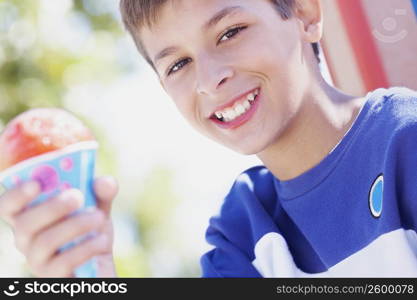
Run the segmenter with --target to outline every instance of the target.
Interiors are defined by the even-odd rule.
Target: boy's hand
[[[112,254],[113,236],[113,229],[110,217],[111,204],[118,191],[117,181],[110,177],[97,178],[94,184],[97,203],[97,209],[85,212],[69,217],[70,214],[83,206],[83,195],[79,190],[73,189],[66,190],[57,196],[31,208],[25,207],[40,194],[40,188],[37,182],[28,182],[19,187],[6,191],[0,198],[0,215],[13,229],[16,247],[24,254],[31,270],[36,277],[73,277],[73,269],[95,256],[98,263],[98,277],[116,277]],[[99,233],[97,236],[61,253],[57,253],[59,248],[76,238],[93,231]]]

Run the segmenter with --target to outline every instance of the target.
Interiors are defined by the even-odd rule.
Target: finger
[[[51,260],[46,269],[45,272],[46,277],[73,277],[74,269],[81,265],[90,259],[97,255],[104,254],[108,252],[110,247],[110,244],[106,235],[105,234],[101,234],[59,254]]]
[[[29,251],[28,260],[32,266],[38,266],[46,264],[58,250],[63,246],[73,241],[77,238],[84,236],[88,233],[94,232],[98,233],[103,230],[105,219],[103,212],[97,210],[90,212],[85,212],[69,218],[36,236],[31,247],[31,251]]]
[[[29,181],[17,187],[7,191],[0,197],[0,217],[4,219],[8,223],[13,226],[13,217],[21,211],[33,200],[39,195],[40,191],[40,184],[36,181]]]
[[[114,232],[113,223],[111,219],[112,218],[107,218],[104,225],[103,226],[102,232],[106,234],[110,239],[110,240],[113,244],[114,235]]]
[[[33,237],[43,230],[72,213],[82,206],[83,200],[83,194],[78,189],[70,189],[63,192],[59,195],[40,204],[34,207],[30,208],[15,216],[14,224],[14,229],[16,245],[18,249],[25,253],[27,248]]]
[[[107,216],[109,216],[113,200],[118,192],[118,184],[114,177],[107,176],[105,177],[101,177],[96,179],[94,183],[94,188],[97,200],[97,204],[98,208],[102,210]]]

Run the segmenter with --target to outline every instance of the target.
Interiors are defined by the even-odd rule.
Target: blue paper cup
[[[35,180],[39,182],[42,190],[41,194],[28,205],[30,207],[39,204],[48,199],[57,195],[64,190],[71,188],[78,188],[84,195],[85,199],[83,207],[74,213],[75,214],[88,208],[96,206],[96,202],[93,188],[96,154],[98,143],[94,141],[87,141],[70,145],[62,149],[37,156],[23,161],[7,169],[0,173],[0,183],[7,189],[13,188],[26,181]],[[73,270],[76,277],[97,277],[97,267],[95,257]],[[88,235],[80,237],[60,248],[61,252],[66,250],[87,239],[94,235],[94,232]]]

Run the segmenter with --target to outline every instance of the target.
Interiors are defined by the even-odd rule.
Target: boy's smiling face
[[[244,154],[257,154],[271,145],[289,128],[301,109],[301,105],[311,76],[308,65],[308,48],[312,42],[304,32],[299,18],[283,20],[270,0],[195,0],[191,1],[173,0],[167,2],[160,10],[156,23],[150,27],[143,27],[140,31],[141,41],[159,76],[161,83],[182,114],[194,128],[206,136],[231,149]]]

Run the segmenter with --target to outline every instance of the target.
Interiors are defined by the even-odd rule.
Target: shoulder
[[[370,147],[375,150],[377,149],[384,156],[386,161],[392,159],[413,162],[417,163],[417,155],[414,154],[417,147],[417,92],[404,87],[395,87],[387,89],[378,89],[368,94],[368,100],[366,104],[369,108],[366,124],[362,128],[362,136]]]
[[[371,107],[371,111],[375,114],[389,116],[393,119],[401,121],[413,121],[417,120],[417,92],[408,88],[404,87],[394,87],[387,89],[381,88],[367,94],[368,101]]]
[[[212,237],[220,233],[225,237],[241,248],[249,249],[253,247],[254,242],[266,232],[272,231],[273,226],[272,215],[277,204],[277,196],[273,180],[273,176],[267,168],[263,166],[255,166],[244,171],[238,175],[229,191],[226,195],[218,213],[214,216],[210,218],[209,227],[206,233],[206,238],[209,242],[213,242]]]
[[[373,91],[367,94],[367,100],[365,104],[368,113],[366,119],[365,132],[361,132],[366,135],[375,137],[379,136],[387,141],[391,140],[395,136],[399,137],[402,136],[417,133],[417,92],[413,90],[403,87],[394,87],[387,89],[382,88]]]
[[[259,166],[254,166],[247,169],[239,174],[236,178],[229,193],[229,194],[237,190],[244,189],[248,190],[253,193],[262,193],[265,187],[270,186],[273,182],[273,176],[270,172],[266,167],[262,165],[257,165]]]
[[[379,101],[389,99],[400,101],[405,101],[410,100],[417,101],[417,91],[411,89],[406,87],[402,87],[398,86],[398,87],[383,88],[379,88],[372,91],[367,94],[367,97],[372,98],[373,98],[377,101]]]
[[[367,141],[375,156],[379,153],[384,165],[384,186],[387,190],[391,188],[396,193],[401,213],[404,222],[410,220],[415,220],[415,215],[411,216],[409,212],[415,207],[417,190],[416,188],[417,176],[416,168],[417,164],[417,92],[407,88],[401,87],[386,89],[379,89],[375,91],[370,95],[371,107],[373,117],[370,122],[366,125],[366,135]]]
[[[275,202],[276,198],[276,192],[274,186],[274,178],[271,172],[263,165],[259,165],[247,169],[239,174],[236,178],[231,188],[224,199],[223,207],[235,206],[246,206],[244,207],[260,204],[262,204],[267,210],[270,209],[270,202]],[[256,204],[250,202],[257,202]]]

